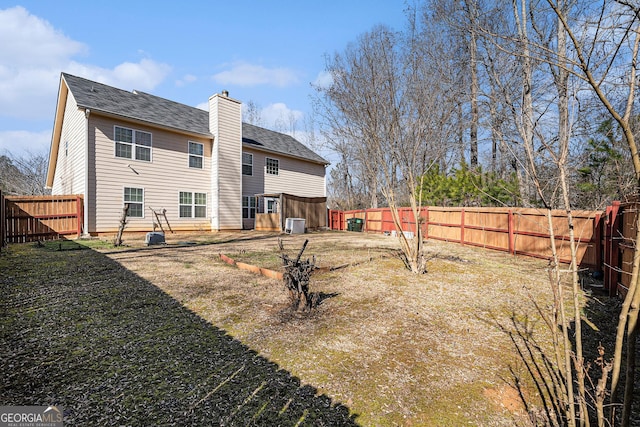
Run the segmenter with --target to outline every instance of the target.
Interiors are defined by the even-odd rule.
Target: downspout
[[[220,231],[220,176],[219,172],[220,168],[219,149],[219,144],[216,140],[215,135],[213,139],[212,150],[213,150],[212,157],[215,153],[215,170],[212,170],[212,174],[215,174],[215,199],[216,197],[215,210],[214,214],[215,216],[215,231]]]
[[[83,233],[84,237],[89,235],[89,208],[88,210],[89,202],[89,118],[91,111],[90,109],[85,109],[85,163],[84,184],[83,213]]]
[[[286,219],[285,215],[286,213],[285,209],[286,197],[283,193],[280,193],[279,198],[279,206],[280,228],[280,232],[284,232],[286,229]]]

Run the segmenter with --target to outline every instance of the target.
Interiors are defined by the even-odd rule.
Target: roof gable
[[[65,73],[61,74],[79,107],[121,117],[145,122],[182,131],[210,136],[208,111],[182,104],[139,91],[127,91]],[[329,164],[327,161],[291,136],[252,125],[244,122],[242,128],[243,135],[242,139],[243,145],[266,151],[299,158],[316,163]]]

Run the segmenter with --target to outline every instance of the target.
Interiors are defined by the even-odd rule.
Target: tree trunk
[[[114,241],[114,246],[121,246],[123,242],[122,239],[123,232],[126,225],[127,219],[127,214],[129,209],[129,205],[130,204],[126,203],[123,208],[120,221],[120,224],[116,237]]]
[[[572,370],[571,343],[568,332],[564,302],[564,295],[559,273],[559,261],[555,241],[555,233],[553,227],[552,210],[547,208],[548,230],[549,228],[551,246],[554,263],[554,277],[555,281],[554,286],[557,286],[558,301],[559,305],[558,310],[560,314],[560,324],[563,336],[564,376],[564,385],[566,393],[564,400],[565,415],[567,419],[569,427],[575,427],[576,423],[576,419],[574,401],[574,391]]]
[[[576,245],[574,226],[566,172],[566,165],[568,160],[570,135],[569,128],[568,81],[568,75],[564,61],[566,57],[566,31],[558,19],[557,40],[557,50],[560,64],[557,68],[551,67],[553,73],[558,94],[558,129],[559,153],[557,161],[557,165],[559,172],[562,197],[567,217],[571,259],[571,274],[575,329],[575,364],[578,386],[580,421],[580,426],[589,426],[590,422],[586,399],[585,376],[581,324],[581,315],[580,298],[581,292],[578,273],[577,244]],[[563,0],[556,0],[559,10],[566,11],[566,5]]]
[[[624,401],[622,416],[622,427],[629,427],[630,423],[630,419],[633,402],[635,379],[635,373],[636,343],[638,335],[638,315],[640,299],[640,293],[636,291],[635,297],[631,305],[628,321],[627,347],[627,356]],[[636,250],[640,250],[638,247]]]
[[[471,28],[470,35],[470,43],[469,47],[470,55],[471,96],[470,102],[471,104],[470,142],[470,165],[472,170],[478,166],[478,131],[479,121],[478,98],[478,83],[477,60],[478,51],[476,31],[474,26],[477,20],[474,1],[467,1],[467,11]]]
[[[578,384],[580,419],[580,425],[588,426],[590,425],[588,412],[586,402],[585,375],[582,338],[581,327],[581,317],[580,294],[581,294],[578,271],[577,253],[572,213],[569,202],[569,197],[564,165],[560,169],[560,179],[566,208],[569,232],[571,259],[572,288],[574,311],[575,337],[575,361],[576,377]]]
[[[518,126],[520,129],[523,145],[529,164],[519,176],[520,193],[524,207],[530,207],[532,195],[531,186],[531,180],[530,176],[535,169],[534,159],[535,155],[533,144],[533,121],[532,80],[532,60],[530,56],[527,22],[528,13],[526,0],[521,1],[520,11],[518,11],[517,0],[512,0],[514,15],[518,29],[518,36],[522,51],[520,58],[522,69],[522,110]]]

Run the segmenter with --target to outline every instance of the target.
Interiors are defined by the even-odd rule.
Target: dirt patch
[[[497,409],[505,410],[511,413],[517,414],[515,413],[525,414],[525,407],[523,402],[525,399],[518,390],[510,386],[505,386],[497,388],[488,388],[484,390],[483,394],[496,405]]]

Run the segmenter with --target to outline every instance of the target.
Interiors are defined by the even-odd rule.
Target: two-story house
[[[178,103],[139,91],[129,92],[62,72],[61,77],[50,152],[47,184],[54,194],[82,194],[84,203],[84,234],[112,233],[117,231],[124,205],[128,203],[127,231],[149,231],[155,220],[153,210],[165,212],[172,229],[180,231],[209,231],[253,228],[256,212],[260,209],[265,213],[278,212],[278,198],[263,195],[287,194],[307,198],[325,198],[325,170],[327,161],[290,136],[241,122],[241,102],[229,97],[227,92],[210,96],[208,111]]]

